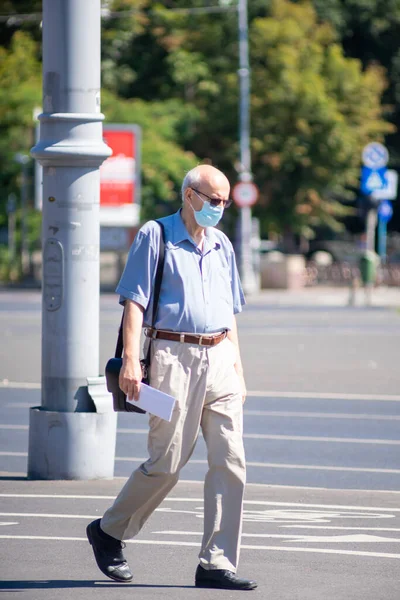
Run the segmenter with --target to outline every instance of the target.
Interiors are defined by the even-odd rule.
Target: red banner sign
[[[139,152],[140,130],[137,126],[123,125],[105,125],[103,134],[104,140],[114,152],[100,167],[100,220],[102,225],[122,226],[129,227],[135,225],[139,222],[140,190],[140,174],[139,165],[140,157]]]

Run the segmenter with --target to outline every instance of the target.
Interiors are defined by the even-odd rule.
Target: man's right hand
[[[124,358],[119,377],[119,387],[127,396],[131,401],[132,397],[136,402],[139,398],[140,387],[142,378],[142,371],[139,359],[128,359]]]

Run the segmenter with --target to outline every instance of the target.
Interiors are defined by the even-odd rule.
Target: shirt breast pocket
[[[228,266],[222,265],[217,266],[217,275],[216,279],[217,283],[217,295],[219,299],[231,306],[233,305],[231,285],[230,270]]]

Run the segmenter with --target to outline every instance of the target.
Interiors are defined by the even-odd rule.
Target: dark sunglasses
[[[191,189],[196,193],[200,195],[202,195],[207,198],[207,201],[212,205],[210,206],[216,207],[220,205],[222,203],[225,209],[232,205],[232,200],[230,199],[225,200],[212,198],[206,194],[194,188],[189,188]]]

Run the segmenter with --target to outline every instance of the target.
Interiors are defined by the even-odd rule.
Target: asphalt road
[[[400,486],[400,311],[400,292],[371,307],[347,307],[345,294],[330,290],[313,294],[267,292],[252,300],[239,318],[239,331],[249,393],[245,406],[245,442],[248,466],[248,478],[240,569],[239,574],[258,579],[260,588],[252,593],[264,598],[307,600],[399,600]],[[107,581],[95,567],[84,533],[87,521],[103,513],[133,468],[146,458],[146,416],[119,414],[115,470],[116,480],[91,482],[35,482],[26,480],[29,407],[40,404],[40,294],[26,291],[4,291],[0,293],[0,326],[2,333],[0,376],[0,588],[4,598],[46,599],[51,598],[131,598],[133,592],[139,598],[234,597],[237,593],[196,590],[192,585],[202,525],[202,482],[206,468],[205,446],[201,437],[191,461],[183,470],[181,482],[151,518],[138,538],[128,545],[126,553],[135,573],[134,584],[124,586]],[[120,311],[114,295],[101,296],[101,366],[113,352]]]

